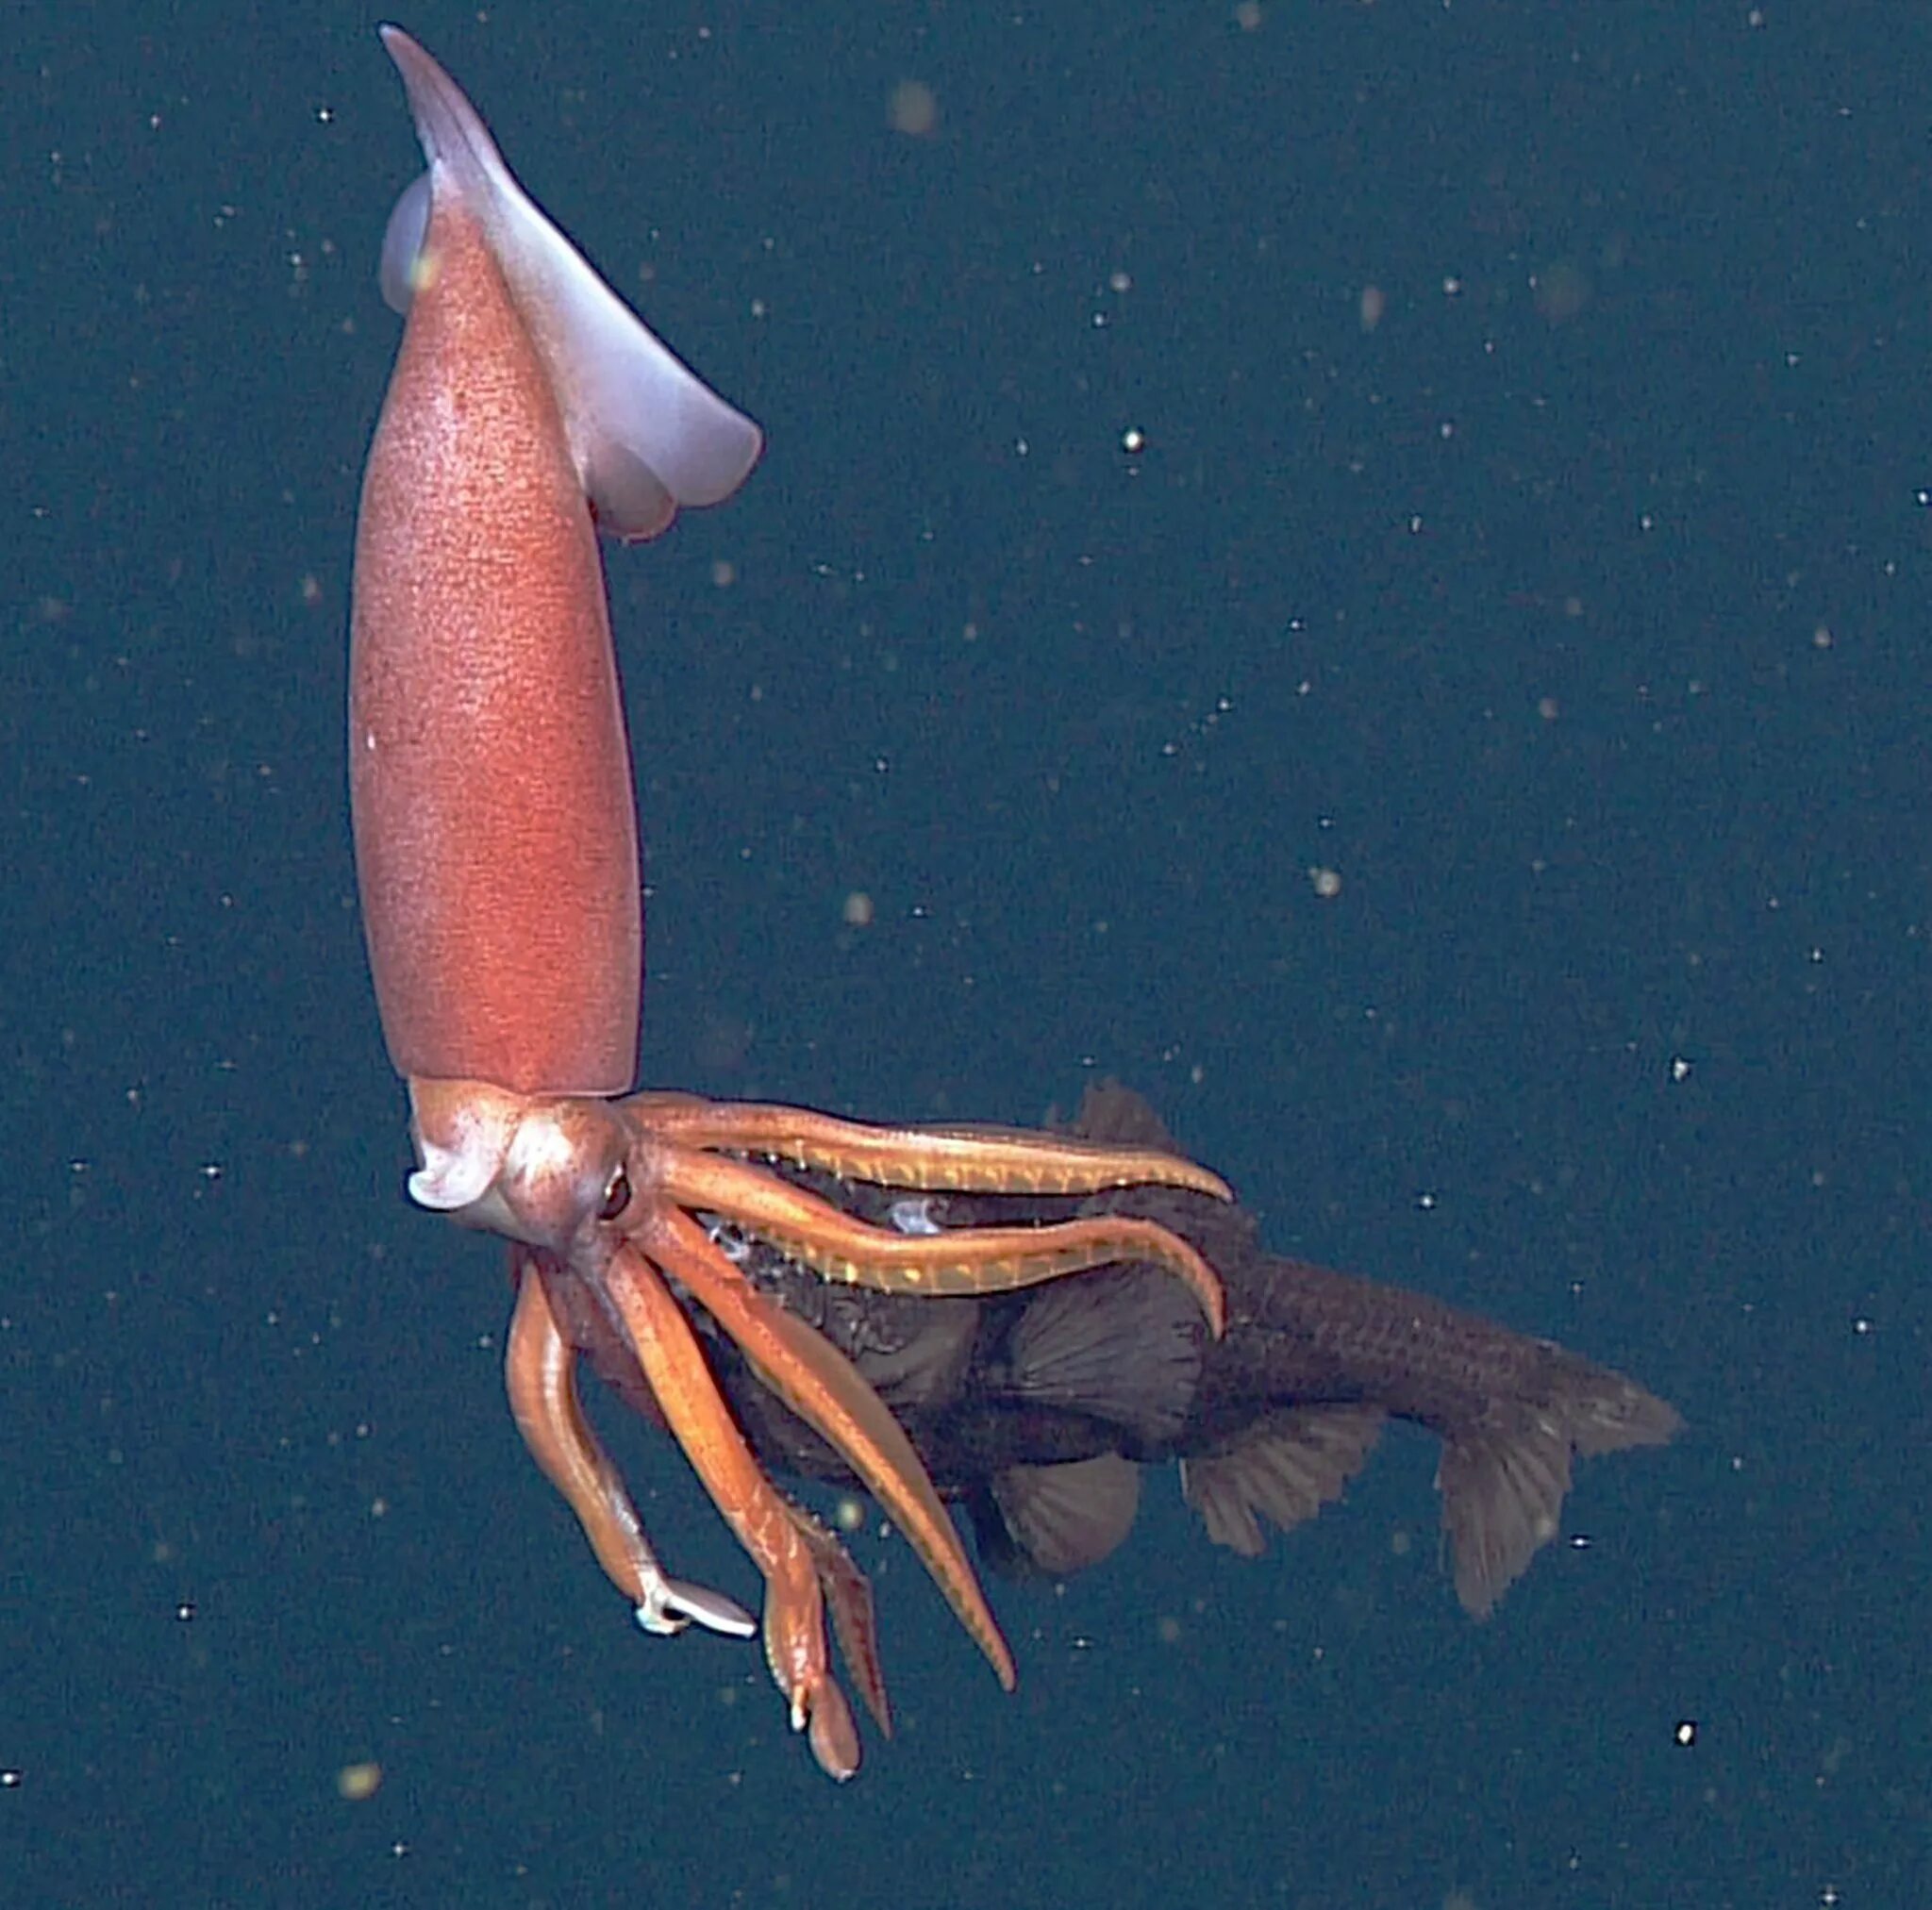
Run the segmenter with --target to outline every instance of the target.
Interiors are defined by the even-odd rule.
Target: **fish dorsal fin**
[[[1289,1408],[1272,1413],[1218,1451],[1183,1460],[1181,1470],[1185,1500],[1199,1513],[1210,1540],[1251,1557],[1264,1551],[1263,1519],[1284,1532],[1316,1515],[1323,1505],[1339,1498],[1374,1446],[1384,1418],[1379,1408],[1354,1405]]]
[[[1106,1453],[1088,1459],[1049,1466],[1020,1466],[1008,1469],[993,1478],[991,1492],[1013,1550],[1013,1562],[1048,1577],[1064,1577],[1095,1563],[1114,1551],[1127,1536],[1138,1511],[1141,1469],[1118,1453]]]
[[[1110,1076],[1087,1084],[1078,1111],[1068,1131],[1088,1139],[1114,1144],[1150,1147],[1164,1152],[1174,1152],[1174,1140],[1147,1099]]]

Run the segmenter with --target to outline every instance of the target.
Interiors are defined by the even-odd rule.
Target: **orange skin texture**
[[[410,1079],[480,1079],[517,1092],[618,1093],[632,1085],[641,984],[642,914],[630,761],[592,520],[544,371],[476,220],[454,194],[438,191],[402,345],[366,469],[357,543],[351,656],[350,770],[358,878],[384,1032],[396,1071]]]

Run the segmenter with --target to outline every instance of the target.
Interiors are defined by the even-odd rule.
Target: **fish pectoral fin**
[[[1031,1405],[1078,1412],[1127,1429],[1142,1445],[1157,1446],[1178,1434],[1198,1386],[1202,1362],[1200,1317],[1191,1294],[1166,1274],[1143,1268],[1095,1272],[1056,1284],[1029,1301],[1012,1331],[1008,1348],[1008,1383],[1014,1397]]]
[[[1283,1532],[1315,1516],[1324,1505],[1338,1499],[1373,1449],[1385,1417],[1379,1408],[1357,1405],[1288,1408],[1271,1414],[1216,1450],[1182,1460],[1183,1496],[1201,1517],[1209,1539],[1247,1556],[1257,1556],[1265,1550],[1262,1518]]]
[[[1091,1458],[1046,1466],[1013,1466],[994,1476],[991,1492],[1010,1548],[1003,1562],[1024,1572],[1056,1578],[1067,1576],[1106,1557],[1124,1541],[1137,1516],[1140,1491],[1140,1467],[1116,1453],[1105,1453]]]

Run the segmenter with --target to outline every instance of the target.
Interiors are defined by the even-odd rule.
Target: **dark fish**
[[[1681,1427],[1679,1414],[1630,1380],[1557,1347],[1417,1294],[1267,1253],[1241,1209],[1186,1192],[1136,1189],[1082,1199],[905,1194],[800,1175],[824,1195],[868,1220],[911,1231],[969,1224],[1046,1221],[1108,1209],[1155,1219],[1191,1240],[1219,1271],[1229,1298],[1226,1337],[1208,1340],[1196,1304],[1168,1272],[1142,1267],[1104,1268],[998,1299],[902,1299],[830,1285],[760,1242],[727,1237],[724,1243],[757,1284],[825,1335],[854,1362],[906,1428],[942,1495],[964,1505],[989,1560],[1007,1569],[1062,1576],[1108,1555],[1132,1527],[1142,1466],[1179,1461],[1185,1495],[1213,1540],[1251,1555],[1262,1552],[1266,1526],[1289,1529],[1341,1495],[1391,1416],[1422,1424],[1442,1441],[1437,1481],[1458,1598],[1471,1614],[1483,1617],[1557,1529],[1574,1458],[1668,1441]],[[840,1457],[758,1381],[729,1340],[711,1335],[711,1356],[736,1413],[767,1467],[855,1485]],[[1141,1098],[1113,1086],[1091,1090],[1074,1128],[1086,1136],[1173,1147],[1158,1120]]]

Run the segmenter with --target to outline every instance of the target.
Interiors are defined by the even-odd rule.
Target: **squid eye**
[[[611,1222],[621,1219],[632,1200],[632,1188],[625,1171],[621,1165],[616,1171],[608,1186],[598,1215],[599,1221]]]

